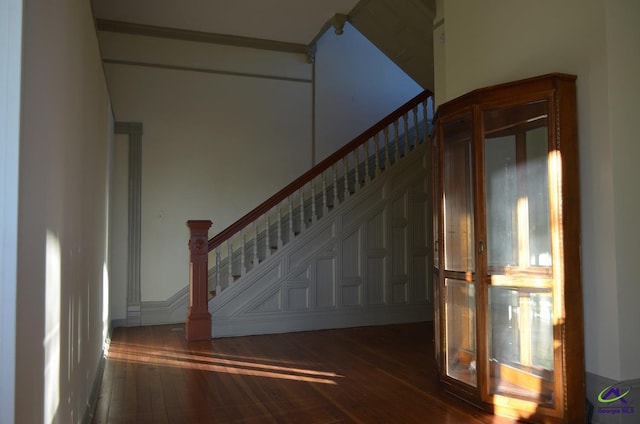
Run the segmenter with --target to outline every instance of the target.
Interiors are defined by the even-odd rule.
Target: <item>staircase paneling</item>
[[[220,337],[409,322],[432,319],[433,310],[430,297],[430,283],[427,271],[427,195],[426,147],[424,143],[393,167],[382,173],[362,189],[321,217],[317,223],[298,235],[282,248],[275,251],[259,265],[208,302],[213,324],[212,337]]]

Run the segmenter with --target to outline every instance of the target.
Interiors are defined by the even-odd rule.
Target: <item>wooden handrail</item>
[[[208,251],[211,251],[220,245],[225,241],[260,217],[308,183],[342,159],[342,158],[355,149],[366,142],[378,133],[418,105],[432,95],[427,89],[401,106],[338,150],[316,165],[252,210],[235,222],[212,238],[208,240]]]

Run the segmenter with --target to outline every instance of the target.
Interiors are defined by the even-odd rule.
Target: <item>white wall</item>
[[[0,0],[0,219],[0,422],[14,423],[15,342],[17,271],[17,253],[15,248],[17,240],[18,204],[18,177],[21,69],[22,21],[22,0]]]
[[[49,422],[78,422],[82,420],[102,353],[103,339],[103,304],[108,218],[107,209],[110,114],[108,96],[89,2],[76,0],[59,3],[24,0],[19,192],[17,320],[15,406],[15,422],[26,423]]]
[[[640,215],[640,197],[634,184],[640,176],[637,164],[640,153],[637,121],[640,110],[640,26],[638,22],[640,15],[640,2],[633,0],[620,0],[616,1],[604,1],[607,33],[607,73],[610,132],[609,136],[612,141],[613,184],[616,255],[617,308],[613,310],[618,314],[620,344],[620,378],[640,378],[640,333],[637,328],[640,320],[638,272],[635,267],[640,246],[640,232],[637,220]],[[606,311],[609,315],[613,311]]]
[[[635,22],[640,15],[636,1],[570,0],[560,2],[549,0],[534,2],[495,1],[490,4],[465,0],[451,0],[437,4],[443,8],[445,41],[444,47],[436,50],[436,72],[447,76],[436,75],[437,102],[441,103],[476,88],[552,72],[577,74],[582,230],[583,297],[585,314],[586,371],[616,380],[640,378],[640,343],[636,332],[631,327],[640,322],[639,308],[634,304],[638,294],[637,274],[631,269],[638,251],[638,219],[640,203],[630,184],[640,176],[633,161],[639,154],[631,115],[638,115],[638,43],[640,39]],[[440,36],[433,34],[436,44]]]
[[[104,58],[120,62],[105,65],[117,121],[143,122],[142,153],[141,301],[164,301],[188,284],[188,232],[186,221],[190,219],[211,219],[214,223],[209,235],[218,233],[306,170],[310,166],[311,68],[302,55],[103,32],[100,37]],[[153,63],[158,66],[138,66],[131,62]],[[168,69],[165,65],[176,66],[190,69]],[[267,76],[262,78],[245,74]]]
[[[318,40],[315,64],[315,159],[317,163],[354,138],[416,95],[424,90],[353,27],[347,22],[342,35],[336,35],[332,27]]]
[[[110,237],[111,241],[109,247],[110,281],[110,315],[112,320],[126,320],[127,304],[127,283],[128,273],[127,269],[129,249],[128,244],[128,215],[129,171],[128,167],[129,139],[127,135],[118,134],[114,136],[113,153],[110,217]]]

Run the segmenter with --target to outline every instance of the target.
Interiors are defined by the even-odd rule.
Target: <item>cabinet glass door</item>
[[[471,386],[477,386],[476,365],[476,323],[475,290],[474,221],[472,133],[472,112],[455,117],[443,123],[441,128],[443,136],[442,153],[442,238],[444,251],[439,264],[442,270],[440,279],[441,289],[444,296],[445,346],[446,376]]]
[[[548,118],[548,101],[539,101],[526,104],[483,111],[484,200],[486,237],[486,269],[485,280],[488,291],[488,348],[489,394],[517,397],[553,407],[554,399],[554,291],[551,213],[550,208]]]

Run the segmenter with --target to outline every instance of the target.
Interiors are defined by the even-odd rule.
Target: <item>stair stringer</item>
[[[289,332],[431,320],[433,315],[432,288],[427,255],[430,251],[429,192],[427,143],[423,143],[394,166],[380,175],[309,228],[210,301],[209,310],[212,315],[212,338],[222,337]]]

